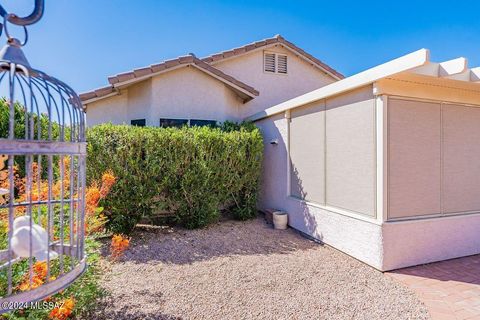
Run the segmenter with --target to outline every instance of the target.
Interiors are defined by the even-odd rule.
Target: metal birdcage
[[[65,288],[83,273],[86,267],[84,244],[85,240],[84,212],[85,208],[85,166],[86,154],[85,131],[85,116],[80,99],[68,85],[42,72],[31,67],[21,49],[28,39],[26,26],[37,22],[43,14],[44,0],[36,0],[33,14],[23,18],[8,13],[0,5],[0,15],[4,17],[0,30],[7,36],[7,43],[0,53],[0,107],[0,298],[0,313],[17,308],[19,304],[41,300]],[[9,28],[12,24],[23,27],[25,39],[23,43],[10,35]],[[38,265],[43,271],[38,275]],[[41,276],[41,284],[36,280]]]

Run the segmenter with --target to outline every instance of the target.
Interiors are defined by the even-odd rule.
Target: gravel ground
[[[316,243],[306,239],[291,229],[284,231],[274,230],[260,218],[246,222],[226,221],[202,230],[160,229],[137,231],[132,238],[132,244],[122,261],[112,264],[106,262],[108,271],[101,283],[110,293],[88,317],[92,319],[323,319],[428,319],[427,310],[410,291],[368,266],[334,249]]]

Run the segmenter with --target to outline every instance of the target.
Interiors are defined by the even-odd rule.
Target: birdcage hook
[[[25,17],[19,17],[15,14],[10,14],[6,11],[2,5],[0,5],[0,15],[8,20],[10,23],[21,26],[26,26],[31,25],[37,22],[42,18],[44,11],[44,0],[35,0],[34,8],[31,14]]]

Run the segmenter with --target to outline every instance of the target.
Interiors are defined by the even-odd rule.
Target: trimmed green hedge
[[[261,134],[252,124],[238,125],[227,124],[221,128],[198,127],[170,128],[123,126],[105,124],[88,129],[88,147],[87,176],[90,181],[99,179],[106,170],[112,170],[118,180],[113,189],[103,203],[109,222],[106,226],[115,232],[129,233],[140,219],[150,217],[159,212],[171,212],[176,221],[188,228],[202,227],[219,219],[221,209],[228,209],[237,219],[247,219],[256,215],[256,203],[259,186],[263,146]]]

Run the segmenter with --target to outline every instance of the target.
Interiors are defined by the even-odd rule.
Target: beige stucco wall
[[[152,79],[148,79],[144,81],[133,85],[124,90],[128,93],[127,113],[127,117],[126,121],[129,125],[131,120],[138,119],[146,119],[146,125],[158,125],[153,120],[151,116],[152,104]]]
[[[233,59],[224,60],[214,64],[215,67],[232,76],[252,86],[260,92],[259,96],[243,105],[241,109],[241,116],[246,117],[282,102],[334,82],[335,80],[293,53],[279,45],[263,50],[258,50]],[[287,54],[288,58],[288,75],[267,73],[263,71],[263,52],[265,51]]]
[[[227,120],[240,120],[238,109],[242,106],[242,102],[234,92],[224,84],[192,66],[181,68],[174,71],[162,74],[152,79],[152,103],[151,118],[155,121],[157,126],[160,117],[173,118],[185,118],[210,120],[214,119]]]
[[[281,209],[288,192],[287,188],[288,184],[288,154],[287,150],[288,138],[288,125],[287,120],[282,113],[255,123],[260,129],[262,133],[264,142],[264,155],[262,167],[262,171],[261,186],[259,200],[259,207],[264,209],[267,208],[277,208]],[[274,140],[278,140],[278,144],[270,144]]]
[[[114,124],[124,124],[128,118],[127,113],[128,95],[126,92],[119,95],[115,96],[108,99],[100,100],[92,103],[88,105],[87,114],[87,125],[91,126],[107,122],[110,122]]]
[[[132,119],[146,119],[146,124],[150,126],[159,126],[159,118],[199,119],[208,120],[229,120],[236,121],[240,120],[239,109],[243,104],[236,94],[224,84],[192,66],[186,66],[148,79],[121,90],[121,95],[100,100],[87,106],[87,119],[89,125],[110,121],[116,124],[125,123],[129,124]]]
[[[382,267],[383,270],[391,270],[416,265],[456,258],[480,253],[480,213],[477,214],[459,215],[391,222],[384,223],[382,229],[383,262]]]

